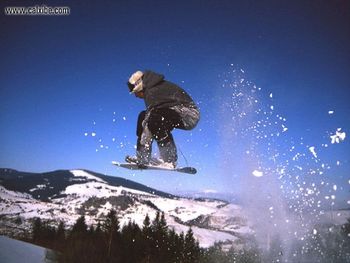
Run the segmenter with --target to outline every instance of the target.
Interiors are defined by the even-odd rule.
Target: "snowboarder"
[[[137,133],[137,143],[136,156],[126,156],[126,161],[137,164],[141,167],[148,164],[151,160],[152,146],[153,140],[156,140],[159,150],[160,158],[163,166],[167,166],[171,168],[175,168],[177,164],[177,149],[171,132],[174,128],[186,130],[191,130],[196,126],[200,118],[200,113],[198,108],[190,96],[181,88],[175,84],[165,80],[163,75],[150,71],[137,71],[132,74],[127,83],[130,92],[139,98],[144,99],[146,107],[146,111],[141,111],[138,117],[136,135]]]

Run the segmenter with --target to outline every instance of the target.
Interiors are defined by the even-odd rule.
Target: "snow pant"
[[[178,105],[170,108],[155,108],[149,111],[143,111],[139,113],[137,125],[137,156],[142,162],[147,163],[151,156],[153,140],[156,140],[158,146],[161,159],[166,162],[176,163],[177,159],[177,150],[171,131],[175,128],[186,130],[192,130],[197,124],[200,117],[199,111],[195,105],[190,105],[186,106],[182,105]]]

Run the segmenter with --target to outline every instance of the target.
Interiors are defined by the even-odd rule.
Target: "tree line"
[[[185,233],[177,234],[173,229],[169,229],[163,213],[157,212],[155,219],[152,222],[147,214],[144,220],[141,229],[135,222],[131,222],[121,227],[115,210],[111,210],[107,215],[104,221],[96,226],[87,226],[84,216],[79,217],[71,229],[67,230],[62,222],[56,228],[38,218],[33,221],[31,241],[36,244],[58,251],[58,262],[114,262],[133,263],[137,262],[162,263],[170,262],[189,263],[200,262],[201,250],[198,243],[195,239],[191,228]]]
[[[221,245],[217,244],[207,249],[200,248],[191,228],[185,233],[177,233],[168,227],[163,213],[157,212],[155,219],[151,221],[147,214],[141,227],[132,221],[121,227],[115,210],[111,210],[103,221],[95,226],[87,226],[84,215],[80,217],[69,230],[62,222],[54,227],[52,223],[46,222],[37,217],[33,222],[32,229],[31,242],[57,251],[58,262],[103,262],[144,263],[245,263],[270,262],[282,262],[285,256],[281,252],[280,242],[276,242],[276,246],[267,251],[260,250],[257,245],[236,249],[232,248],[228,251],[223,251]],[[332,226],[332,232],[328,226],[319,226],[317,235],[304,244],[293,244],[291,249],[299,255],[293,258],[299,261],[317,259],[318,262],[328,262],[329,258],[333,262],[347,262],[350,258],[349,248],[350,240],[350,220],[345,224],[338,227]],[[303,246],[308,243],[312,249],[305,251]]]

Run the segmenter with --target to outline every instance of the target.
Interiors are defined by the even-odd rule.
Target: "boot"
[[[170,164],[174,167],[171,168],[175,168],[177,163],[177,157],[178,159],[177,153],[177,149],[172,136],[170,133],[167,137],[161,140],[157,141],[158,146],[161,159],[166,163]]]
[[[151,151],[150,147],[146,147],[140,144],[138,144],[136,154],[136,156],[130,156],[128,155],[125,157],[125,161],[130,163],[134,163],[140,166],[141,167],[149,164],[150,161]]]

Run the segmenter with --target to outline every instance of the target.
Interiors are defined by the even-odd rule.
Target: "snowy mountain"
[[[0,169],[0,234],[18,235],[28,230],[31,225],[31,220],[36,217],[55,222],[63,221],[67,226],[72,226],[81,215],[85,215],[87,224],[96,224],[104,219],[105,215],[113,208],[117,211],[121,225],[134,221],[141,226],[147,213],[153,219],[158,211],[164,212],[169,227],[179,233],[187,230],[191,226],[195,236],[202,247],[208,247],[217,242],[239,246],[247,236],[251,235],[252,231],[249,227],[240,206],[214,199],[194,199],[179,197],[159,191],[126,179],[104,175],[84,170],[62,170],[46,173],[29,173],[8,169]]]

